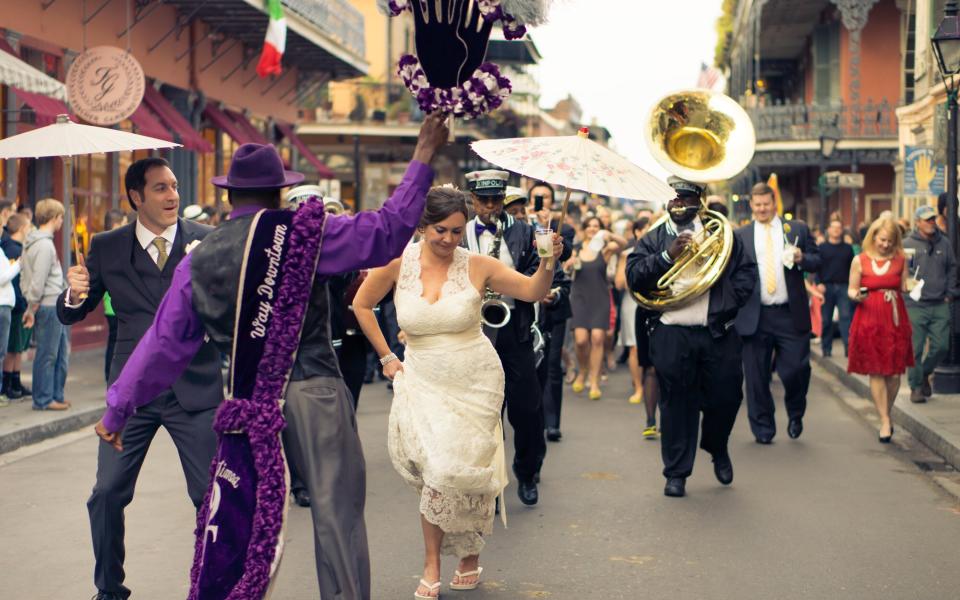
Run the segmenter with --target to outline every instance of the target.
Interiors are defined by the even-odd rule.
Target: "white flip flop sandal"
[[[431,584],[422,579],[419,582],[421,586],[426,588],[431,592],[434,590],[439,590],[441,584],[440,580],[432,584]],[[435,596],[426,596],[422,595],[415,591],[414,598],[417,600],[436,600],[440,597],[439,593]]]
[[[477,581],[469,584],[455,583],[451,582],[449,586],[451,590],[466,591],[475,590],[478,586],[480,582],[480,576],[483,570],[483,567],[479,567],[475,570],[462,573],[459,570],[455,570],[455,577],[462,579],[468,577],[477,576]]]

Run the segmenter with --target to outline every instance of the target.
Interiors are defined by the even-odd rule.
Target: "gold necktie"
[[[769,295],[775,294],[777,287],[777,281],[776,272],[777,264],[774,247],[774,242],[772,234],[772,227],[770,223],[765,224],[766,232],[766,255],[767,259],[764,267],[766,282],[766,290]]]
[[[166,241],[163,237],[158,237],[153,240],[152,244],[156,247],[158,251],[157,266],[162,272],[168,259],[168,256],[166,250]]]

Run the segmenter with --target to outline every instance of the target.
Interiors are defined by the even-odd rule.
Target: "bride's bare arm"
[[[381,301],[396,283],[401,259],[396,259],[384,267],[371,270],[358,290],[353,302],[354,313],[363,332],[381,358],[391,353],[389,346],[380,328],[373,310],[376,305]]]
[[[494,292],[526,302],[539,302],[547,295],[554,277],[555,271],[546,269],[546,261],[541,259],[538,270],[530,277],[525,276],[507,267],[501,261],[485,256],[476,256],[472,259],[477,261],[485,276],[485,285],[490,287]],[[562,239],[558,234],[554,234],[554,258],[559,257],[563,249]]]

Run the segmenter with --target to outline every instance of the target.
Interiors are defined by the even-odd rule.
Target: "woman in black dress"
[[[607,332],[610,327],[610,315],[611,307],[610,284],[607,278],[607,261],[626,246],[626,240],[602,228],[601,219],[589,216],[583,223],[583,242],[572,258],[575,271],[571,294],[571,306],[573,314],[571,324],[573,329],[579,369],[572,388],[575,393],[581,393],[585,387],[585,379],[589,378],[589,397],[595,401],[603,395],[600,389],[600,372]]]

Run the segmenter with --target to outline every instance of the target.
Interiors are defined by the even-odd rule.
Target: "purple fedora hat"
[[[297,172],[285,170],[280,156],[274,146],[252,143],[248,143],[240,146],[234,155],[227,175],[212,178],[211,183],[218,187],[228,189],[267,189],[288,187],[302,182],[305,178],[303,174]]]

